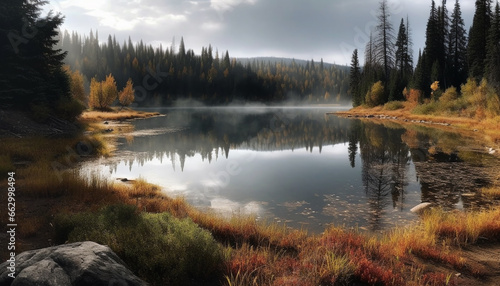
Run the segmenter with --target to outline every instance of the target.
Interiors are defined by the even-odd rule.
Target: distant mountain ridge
[[[237,62],[239,62],[244,65],[248,63],[252,64],[253,61],[267,63],[269,62],[273,64],[278,63],[283,63],[287,65],[291,65],[294,60],[297,65],[304,66],[308,64],[306,63],[311,63],[311,60],[307,60],[291,58],[277,57],[251,57],[249,58],[235,58]],[[333,66],[339,69],[343,69],[347,70],[351,67],[345,65],[341,65],[324,62],[323,63],[323,64],[325,68],[329,68]],[[320,61],[314,61],[315,66],[316,65],[320,65]]]

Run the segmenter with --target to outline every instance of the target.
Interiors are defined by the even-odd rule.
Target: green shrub
[[[452,86],[447,89],[446,90],[439,98],[439,101],[445,103],[453,101],[457,99],[458,97],[458,93],[456,88]]]
[[[477,82],[472,78],[468,78],[467,82],[466,83],[461,85],[461,93],[464,98],[472,97],[475,92],[477,89]]]
[[[209,232],[200,228],[189,219],[177,219],[167,213],[156,214],[144,213],[138,213],[134,206],[124,205],[116,205],[107,207],[96,213],[82,213],[69,216],[60,215],[55,219],[56,235],[57,242],[61,243],[67,241],[72,242],[90,240],[102,244],[107,245],[125,261],[132,271],[147,281],[156,285],[184,285],[191,279],[206,280],[218,277],[223,258],[222,249]]]
[[[439,105],[437,102],[433,101],[430,101],[432,102],[422,104],[415,107],[412,111],[412,113],[416,114],[427,115],[435,114],[439,109]]]
[[[404,108],[404,106],[403,102],[399,101],[390,101],[384,105],[384,109],[387,110],[396,110]]]

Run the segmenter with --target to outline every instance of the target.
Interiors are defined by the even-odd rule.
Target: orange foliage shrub
[[[407,93],[405,95],[406,100],[411,103],[417,105],[422,99],[422,91],[415,89],[409,89],[411,90]]]

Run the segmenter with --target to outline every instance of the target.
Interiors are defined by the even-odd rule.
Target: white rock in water
[[[422,212],[431,205],[432,205],[432,204],[428,202],[424,202],[422,203],[421,203],[411,209],[410,211],[414,213],[420,213]]]

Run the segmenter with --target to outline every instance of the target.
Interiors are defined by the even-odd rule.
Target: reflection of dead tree
[[[385,213],[384,209],[390,204],[386,199],[391,192],[391,177],[389,169],[387,166],[381,165],[372,166],[368,174],[367,184],[366,189],[368,199],[372,214],[371,222],[374,230],[380,229],[382,221],[382,217]]]
[[[384,209],[388,206],[389,202],[385,199],[391,194],[392,186],[392,182],[390,166],[388,156],[387,158],[388,152],[381,150],[383,152],[378,152],[369,157],[375,160],[370,161],[365,159],[363,162],[363,167],[362,176],[369,205],[371,214],[370,223],[372,230],[377,230],[381,229],[382,219],[385,212]]]
[[[362,174],[362,178],[364,185],[372,216],[370,219],[372,228],[376,230],[380,228],[382,223],[382,219],[386,209],[390,203],[389,194],[391,197],[394,209],[400,203],[400,209],[403,209],[405,188],[408,184],[407,173],[410,159],[408,147],[401,140],[402,130],[394,129],[386,129],[379,126],[366,124],[364,132],[366,136],[360,140],[361,157],[363,161]]]
[[[407,146],[402,144],[401,146],[395,155],[396,155],[392,165],[392,183],[393,181],[392,190],[392,194],[393,208],[397,208],[399,203],[399,208],[402,212],[404,206],[405,196],[405,188],[408,184],[408,179],[406,176],[408,170],[410,158],[409,151]]]

